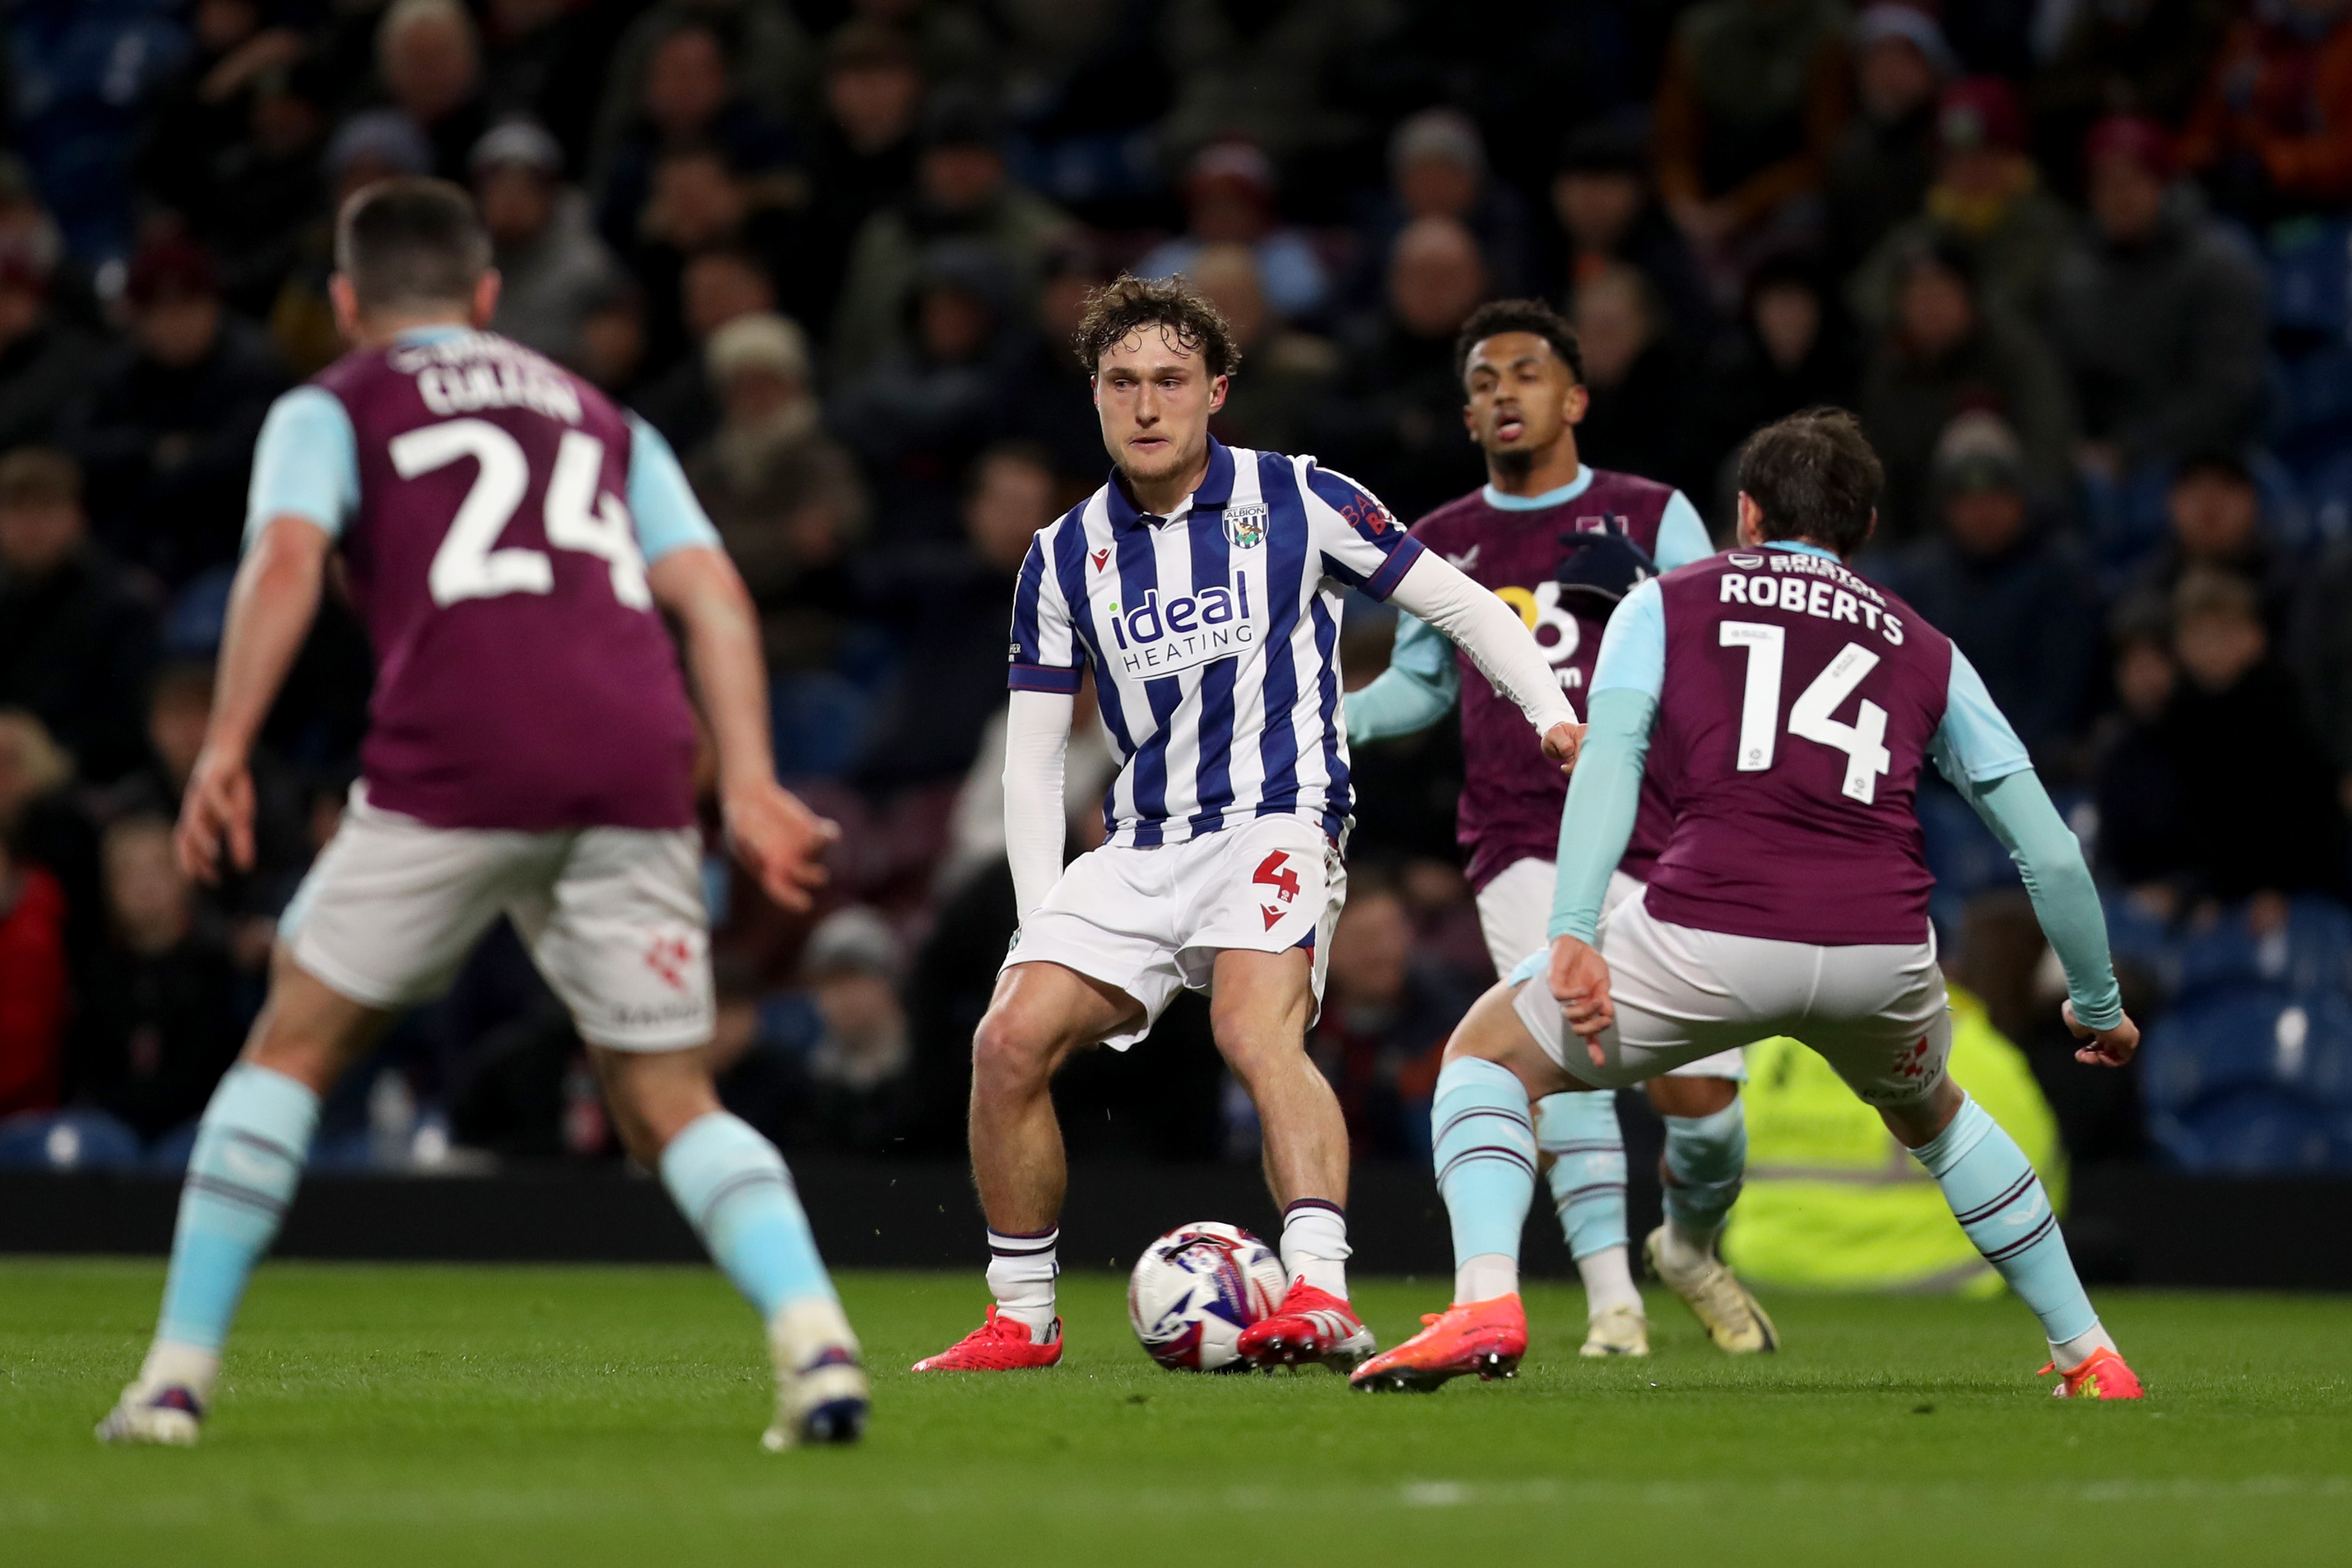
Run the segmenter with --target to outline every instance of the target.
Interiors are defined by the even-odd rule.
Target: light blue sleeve
[[[1961,784],[1962,792],[2017,864],[2038,921],[2065,975],[2076,1019],[2094,1029],[2114,1027],[2125,1016],[2098,892],[2076,837],[2056,809],[2036,774],[2030,768],[2012,771],[1983,783]]]
[[[347,412],[339,399],[320,386],[304,385],[287,392],[272,404],[257,438],[253,458],[245,533],[248,547],[273,518],[291,514],[311,521],[331,537],[339,537],[358,504],[360,489],[355,435]]]
[[[1660,572],[1669,571],[1715,554],[1714,542],[1696,509],[1681,491],[1674,491],[1660,521],[1654,557]]]
[[[627,500],[641,552],[648,566],[679,549],[698,545],[724,551],[718,531],[703,510],[668,442],[649,424],[634,413],[629,415],[632,437]]]
[[[1634,828],[1650,742],[1657,713],[1657,700],[1647,692],[1622,688],[1593,693],[1588,710],[1588,730],[1570,783],[1561,823],[1553,906],[1547,934],[1552,938],[1570,935],[1592,942],[1612,873],[1622,858]]]
[[[1343,704],[1348,741],[1351,746],[1419,731],[1440,720],[1455,705],[1459,696],[1459,668],[1453,646],[1444,634],[1414,616],[1400,613],[1390,667],[1366,687],[1345,697]]]
[[[1992,700],[1979,674],[1955,646],[1948,679],[1947,710],[1931,741],[1931,755],[1940,772],[1956,785],[1965,790],[2031,767],[2031,757],[2016,732]]]
[[[1662,591],[1655,578],[1638,584],[1618,605],[1609,620],[1597,658],[1591,689],[1593,695],[1613,688],[1638,690],[1656,700],[1662,693],[1665,645]]]

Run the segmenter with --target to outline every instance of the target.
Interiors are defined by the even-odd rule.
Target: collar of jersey
[[[1188,500],[1188,506],[1164,519],[1139,511],[1130,499],[1122,478],[1115,470],[1108,488],[1107,507],[1108,519],[1114,530],[1143,526],[1146,518],[1163,522],[1199,510],[1223,510],[1231,498],[1236,465],[1230,448],[1213,437],[1209,440],[1209,459],[1205,477]]]
[[[1834,552],[1825,547],[1809,542],[1784,540],[1767,542],[1763,547],[1786,552],[1806,553],[1833,562],[1839,562],[1840,558]]]
[[[404,330],[396,334],[395,342],[405,344],[426,343],[444,341],[468,333],[472,329],[453,323],[436,323]]]
[[[1489,506],[1503,511],[1532,511],[1559,505],[1575,499],[1586,491],[1593,482],[1594,471],[1588,466],[1580,466],[1577,477],[1569,483],[1535,496],[1515,496],[1502,492],[1490,483],[1483,488],[1483,498]]]

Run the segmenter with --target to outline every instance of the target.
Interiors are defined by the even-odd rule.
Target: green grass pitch
[[[0,1563],[357,1564],[1034,1563],[2264,1563],[2352,1562],[2352,1303],[2329,1299],[2104,1292],[2106,1315],[2153,1391],[2140,1406],[2056,1403],[2036,1381],[2032,1321],[2015,1301],[1779,1297],[1783,1353],[1734,1362],[1713,1352],[1672,1298],[1651,1295],[1657,1353],[1646,1363],[1580,1363],[1580,1296],[1570,1288],[1532,1289],[1536,1344],[1516,1382],[1454,1384],[1433,1397],[1352,1395],[1327,1373],[1219,1379],[1161,1373],[1132,1343],[1118,1279],[1074,1274],[1064,1282],[1072,1352],[1061,1369],[1003,1377],[913,1378],[902,1369],[976,1321],[982,1289],[974,1275],[852,1273],[842,1285],[877,1373],[876,1425],[857,1450],[761,1454],[769,1382],[749,1311],[708,1269],[268,1266],[258,1276],[238,1329],[219,1411],[196,1451],[103,1450],[89,1430],[137,1362],[161,1285],[156,1263],[0,1260]],[[1385,1344],[1442,1300],[1444,1284],[1368,1280],[1356,1295]]]

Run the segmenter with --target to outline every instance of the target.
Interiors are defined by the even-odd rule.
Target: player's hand
[[[1542,736],[1542,749],[1547,756],[1560,763],[1563,773],[1572,772],[1579,755],[1587,727],[1581,723],[1561,721],[1551,726]]]
[[[2114,1028],[2095,1029],[2078,1021],[2070,1000],[2062,1005],[2062,1015],[2068,1028],[2079,1039],[2089,1042],[2075,1052],[2076,1060],[2086,1065],[2121,1068],[2131,1060],[2139,1045],[2139,1029],[2126,1014]]]
[[[1586,1040],[1589,1056],[1597,1068],[1607,1064],[1598,1037],[1615,1021],[1610,992],[1611,975],[1605,961],[1591,945],[1572,936],[1562,936],[1553,942],[1547,982],[1570,1028]]]
[[[229,863],[238,871],[250,871],[256,860],[254,837],[255,793],[247,756],[207,746],[199,752],[184,792],[174,840],[178,861],[185,873],[204,884],[216,884],[222,873],[221,850],[226,839]]]
[[[827,882],[829,874],[820,862],[824,850],[841,836],[838,825],[817,815],[790,791],[772,781],[727,792],[722,802],[725,830],[733,854],[751,871],[767,895],[785,909],[803,912],[813,907],[814,890]]]

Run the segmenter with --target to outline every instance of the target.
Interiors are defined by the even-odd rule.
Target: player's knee
[[[973,1042],[973,1078],[976,1092],[1021,1092],[1041,1088],[1050,1078],[1057,1056],[1050,1035],[1015,1009],[994,1007],[983,1017],[975,1031]]]

